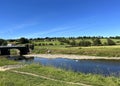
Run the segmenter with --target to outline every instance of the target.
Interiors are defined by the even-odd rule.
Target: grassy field
[[[48,80],[41,78],[27,75],[14,73],[10,71],[0,71],[0,86],[78,86],[76,85],[68,84],[59,82],[55,82],[55,81]],[[1,57],[0,60],[0,66],[10,65],[14,65],[18,64],[18,62],[9,60],[3,57]]]
[[[85,55],[96,56],[100,56],[115,57],[120,57],[120,45],[110,46],[97,46],[83,47],[71,47],[63,45],[57,45],[53,46],[47,45],[45,46],[35,46],[35,50],[34,48],[33,53],[38,54],[42,53],[43,54],[47,53],[48,50],[52,51],[51,52],[51,54],[70,54]]]
[[[110,46],[94,46],[84,47],[80,46],[76,47],[72,47],[69,45],[65,43],[63,44],[61,44],[61,42],[57,40],[51,41],[46,40],[42,41],[38,40],[36,41],[32,41],[33,44],[35,44],[35,48],[32,53],[37,54],[44,54],[48,53],[47,51],[49,50],[51,54],[74,54],[81,55],[96,56],[115,57],[120,57],[120,52],[119,54],[120,50],[120,40],[118,39],[111,39],[117,44],[113,46],[112,45]],[[104,44],[104,43],[108,41],[106,40],[108,39],[104,38],[99,39],[101,40],[102,44]],[[92,39],[86,39],[84,40],[91,41],[92,43]],[[75,41],[79,42],[81,39],[76,39]],[[51,43],[54,45],[49,45]],[[40,44],[45,44],[43,45],[38,45]],[[69,41],[72,41],[70,38]]]
[[[31,40],[30,43],[35,45],[35,47],[33,51],[32,52],[32,53],[37,54],[47,54],[48,52],[49,50],[51,54],[71,54],[82,55],[95,56],[110,57],[120,57],[120,39],[110,39],[114,41],[116,45],[112,45],[110,46],[109,44],[109,46],[104,43],[107,43],[107,38],[100,38],[101,43],[102,42],[101,46],[96,46],[92,45],[93,44],[93,41],[92,40],[94,39],[90,38],[88,39],[83,39],[86,41],[90,41],[92,43],[90,46],[89,44],[89,47],[84,47],[79,45],[76,47],[72,47],[74,46],[67,44],[69,43],[62,42],[58,39],[49,39],[35,40]],[[74,39],[78,44],[81,40],[84,40],[82,39]],[[11,54],[16,54],[18,53],[14,50],[11,50]],[[71,39],[66,38],[66,40],[73,41],[73,39]]]
[[[120,78],[116,78],[111,76],[112,77],[105,77],[100,75],[86,74],[81,73],[77,73],[70,71],[66,71],[61,69],[57,69],[53,67],[49,67],[33,64],[28,66],[27,66],[23,68],[17,70],[21,71],[33,73],[39,75],[40,75],[51,78],[58,80],[66,81],[67,82],[82,83],[94,86],[120,86]],[[53,86],[57,86],[59,85],[55,85]]]
[[[64,83],[58,82],[53,81],[44,79],[37,77],[26,75],[22,74],[24,75],[20,74],[14,73],[8,71],[6,72],[0,72],[0,86],[78,86],[76,85],[72,85]]]
[[[37,40],[35,41],[31,41],[31,43],[39,45],[40,43],[43,44],[47,44],[52,43],[58,45],[62,44],[61,43],[61,42],[57,40],[51,41],[47,40],[41,41],[42,40]],[[110,39],[112,40],[118,45],[120,45],[120,39]],[[107,40],[106,38],[102,38],[100,39],[102,44],[103,44],[108,41]],[[92,39],[85,39],[83,40],[93,42]],[[76,42],[80,42],[82,39],[75,39]],[[66,40],[72,41],[74,39],[68,39]]]
[[[5,71],[7,72],[0,72],[0,86],[78,86],[76,85],[72,85],[64,83],[56,82],[49,80],[44,79],[32,76],[26,75],[22,74],[24,75],[21,74],[13,73],[9,71]]]

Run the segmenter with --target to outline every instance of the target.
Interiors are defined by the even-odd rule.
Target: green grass
[[[10,52],[11,55],[18,55],[18,51],[20,50],[15,49],[11,49]]]
[[[35,46],[35,50],[34,48],[33,53],[38,54],[42,53],[43,54],[47,53],[47,50],[51,50],[51,54],[72,54],[83,55],[96,56],[100,56],[115,57],[120,57],[120,46],[119,45],[115,46],[98,46],[84,47],[67,47],[64,45],[58,45],[56,46]]]
[[[62,83],[49,80],[44,79],[37,77],[26,75],[22,74],[24,75],[21,74],[13,73],[9,71],[5,71],[7,72],[0,72],[0,86],[76,86],[78,85],[73,85]]]
[[[40,75],[51,78],[58,80],[64,81],[67,82],[82,83],[95,86],[120,86],[120,77],[116,77],[118,78],[112,76],[108,77],[105,77],[101,75],[89,74],[80,73],[76,73],[72,71],[67,71],[62,69],[58,69],[50,66],[49,67],[40,65],[41,64],[30,64],[32,65],[28,65],[22,68],[14,69],[15,70],[25,72],[33,73],[39,75]],[[39,77],[31,76],[32,75],[19,74],[12,72],[10,70],[8,71],[0,72],[0,86],[78,86],[76,85],[71,85],[66,83],[55,81],[44,79]],[[17,62],[5,59],[6,58],[1,58],[0,61],[0,66],[12,64],[17,64]]]
[[[14,61],[6,59],[6,58],[0,56],[0,66],[8,65],[12,65],[19,64],[19,62]]]
[[[65,47],[70,45],[66,44],[68,43],[63,43],[63,45],[61,45],[61,43],[58,39],[48,40],[50,39],[45,39],[43,40],[32,40],[31,43],[34,44],[35,44],[35,50],[34,48],[33,53],[38,54],[43,53],[47,53],[48,49],[49,50],[53,51],[50,53],[55,54],[73,54],[84,55],[97,56],[101,56],[116,57],[120,57],[120,52],[119,54],[120,50],[120,39],[110,39],[112,40],[118,45],[112,46],[100,46],[84,47]],[[101,38],[102,45],[105,45],[107,41],[107,38]],[[74,39],[76,42],[79,42],[83,39]],[[14,50],[10,52],[13,54],[13,55],[18,53],[16,52]],[[84,40],[88,41],[93,42],[92,39],[84,39]],[[72,41],[73,39],[70,39],[66,38],[67,40]],[[51,44],[53,45],[50,45]]]
[[[33,64],[31,65],[30,65],[20,69],[16,69],[20,71],[28,72],[44,76],[52,78],[59,80],[70,82],[81,83],[87,84],[95,86],[120,86],[120,78],[116,78],[111,76],[112,77],[105,77],[100,75],[86,74],[81,73],[77,73],[70,71],[66,71],[61,69],[57,69],[53,67],[49,67]]]
[[[33,44],[35,44],[39,45],[40,43],[43,44],[48,44],[49,45],[51,43],[55,45],[60,45],[60,42],[56,40],[57,41],[32,41]]]
[[[10,71],[6,71],[2,72],[0,70],[0,86],[78,86],[76,85],[72,85],[64,83],[53,81],[44,79],[37,77],[27,75],[14,73]],[[0,60],[0,66],[18,64],[18,62],[9,60],[3,57],[1,57]]]

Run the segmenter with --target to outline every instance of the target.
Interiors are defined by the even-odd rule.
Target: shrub
[[[18,42],[21,44],[29,43],[29,40],[28,39],[21,37],[23,38],[18,39]]]
[[[98,38],[94,39],[93,40],[93,45],[98,46],[102,45],[101,40]]]
[[[107,39],[107,44],[110,45],[116,45],[116,44],[113,40],[109,39]]]
[[[7,45],[7,41],[3,39],[0,39],[0,46],[3,45]]]
[[[89,41],[85,41],[83,40],[79,42],[79,46],[90,46],[91,44],[91,42]]]

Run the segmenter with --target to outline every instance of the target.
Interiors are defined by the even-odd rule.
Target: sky
[[[45,37],[69,37],[88,36],[119,36],[120,34],[120,0],[0,0],[0,38],[9,39],[14,39],[22,37],[30,38]]]

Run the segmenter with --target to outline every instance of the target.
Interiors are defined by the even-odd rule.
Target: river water
[[[41,58],[35,57],[31,59],[26,59],[18,60],[27,64],[36,63],[37,63],[41,64],[45,66],[52,66],[58,68],[64,69],[66,70],[70,70],[76,72],[78,72],[87,73],[85,74],[89,73],[96,74],[100,74],[105,76],[109,76],[113,75],[119,77],[120,77],[120,60],[116,61],[118,60],[74,60],[62,58],[51,59],[45,58]]]

